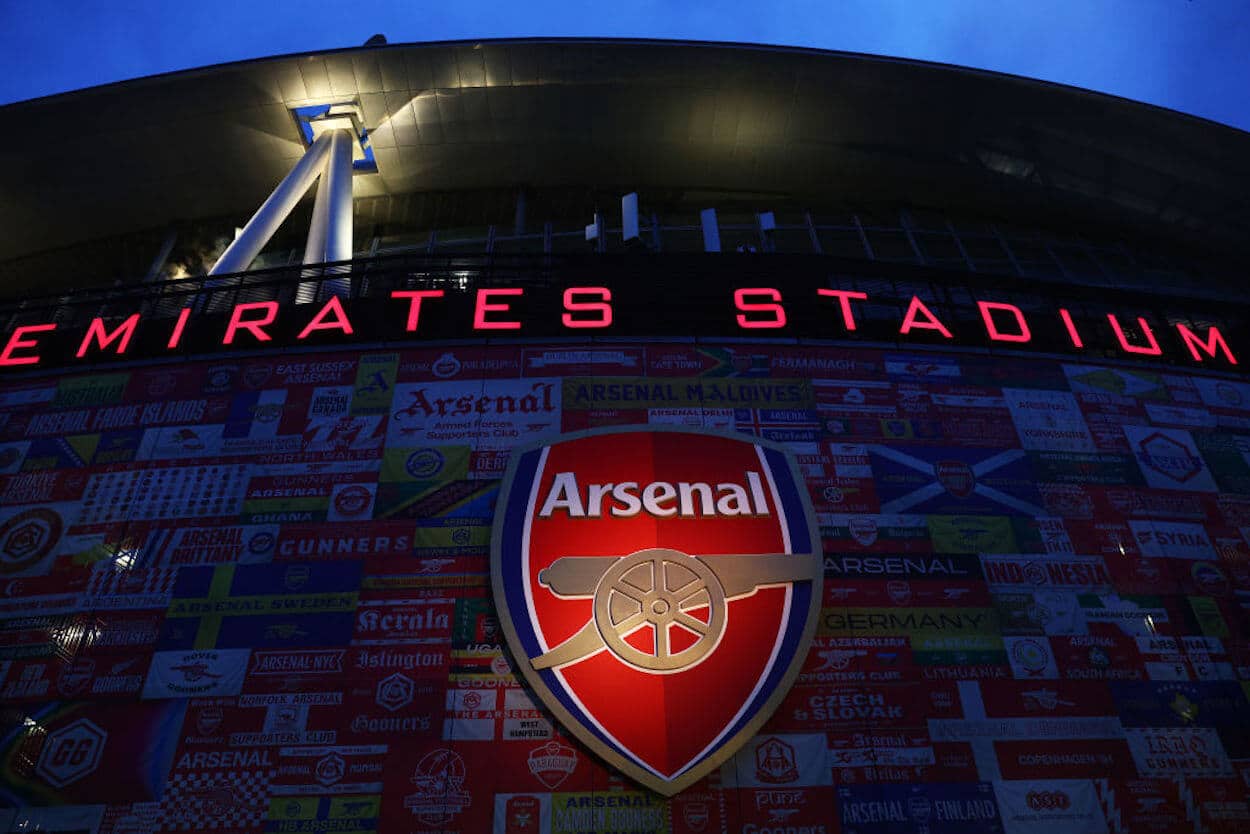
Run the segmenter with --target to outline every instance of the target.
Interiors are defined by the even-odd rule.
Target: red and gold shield
[[[822,563],[810,501],[794,463],[782,447],[753,437],[654,427],[586,431],[514,451],[499,501],[493,537],[492,574],[496,604],[516,662],[537,695],[567,729],[614,766],[649,788],[671,796],[708,773],[755,733],[779,703],[802,664],[820,611]]]

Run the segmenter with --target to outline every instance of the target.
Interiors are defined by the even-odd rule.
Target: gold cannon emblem
[[[692,556],[673,549],[649,548],[621,557],[561,557],[540,573],[537,581],[560,598],[593,598],[593,617],[578,632],[559,645],[531,661],[536,670],[565,666],[605,649],[624,662],[639,669],[656,673],[679,672],[700,662],[716,648],[727,626],[729,600],[749,596],[760,587],[819,579],[822,566],[815,554],[736,554]],[[649,650],[641,649],[626,639],[648,625],[655,634]],[[695,636],[695,642],[675,651],[670,631],[678,626]],[[694,615],[706,608],[707,619]]]

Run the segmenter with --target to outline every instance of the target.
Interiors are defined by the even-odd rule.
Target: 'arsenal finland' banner
[[[497,608],[519,667],[547,707],[573,733],[612,764],[650,788],[671,795],[707,774],[756,732],[778,704],[802,665],[820,607],[822,570],[812,512],[802,479],[781,446],[749,436],[646,427],[579,432],[514,453],[501,494],[493,541],[493,577]]]

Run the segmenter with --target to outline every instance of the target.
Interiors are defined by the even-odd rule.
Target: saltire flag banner
[[[868,448],[883,513],[978,514],[990,515],[1003,514],[1045,515],[1034,481],[1027,453],[1023,449],[987,450],[963,448],[897,447],[870,444]]]

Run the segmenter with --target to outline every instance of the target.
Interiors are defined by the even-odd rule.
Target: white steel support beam
[[[347,130],[339,129],[326,132],[323,136],[331,139],[324,168],[318,186],[303,261],[306,266],[349,260],[352,256],[353,214],[352,193],[352,169],[354,137]],[[296,303],[309,303],[317,299],[319,286],[336,295],[346,295],[350,288],[350,281],[346,278],[320,282],[306,281],[298,285]],[[319,276],[321,270],[303,270],[303,278]],[[331,272],[347,272],[347,267],[331,267]]]
[[[340,134],[347,138],[349,159],[348,172],[350,176],[350,135],[346,130],[329,131],[317,138],[286,177],[281,181],[210,270],[209,276],[239,272],[247,268],[321,173],[336,136]],[[350,178],[348,184],[348,201],[350,205]]]
[[[352,154],[354,139],[348,131],[339,129],[327,132],[324,136],[329,138],[330,144],[325,165],[318,187],[303,263],[307,265],[350,259],[352,254],[353,219],[352,214]]]
[[[325,259],[328,204],[327,194],[329,177],[322,175],[318,181],[311,221],[302,263],[306,265],[323,263]],[[315,274],[311,272],[306,274]]]

